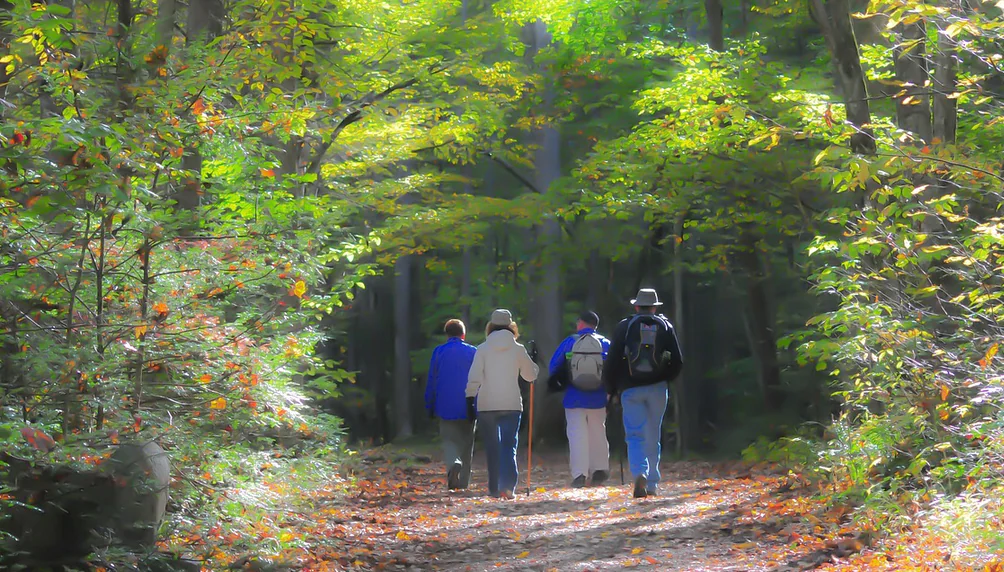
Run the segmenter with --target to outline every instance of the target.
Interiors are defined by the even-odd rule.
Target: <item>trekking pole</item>
[[[528,449],[527,472],[527,495],[530,496],[531,485],[532,463],[532,445],[533,425],[534,421],[533,417],[534,407],[534,390],[535,382],[530,384],[529,397],[529,413],[528,436]]]

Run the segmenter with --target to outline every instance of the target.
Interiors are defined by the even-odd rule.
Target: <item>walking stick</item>
[[[529,407],[528,443],[527,477],[527,495],[530,496],[531,485],[532,463],[532,438],[533,432],[534,390],[535,382],[530,384],[529,397],[530,402]]]

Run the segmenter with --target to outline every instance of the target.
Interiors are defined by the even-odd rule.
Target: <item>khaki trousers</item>
[[[600,470],[609,472],[609,448],[606,433],[606,408],[593,409],[573,408],[565,409],[566,417],[566,429],[569,445],[569,451],[570,471],[573,479],[581,475],[590,478],[593,472]]]

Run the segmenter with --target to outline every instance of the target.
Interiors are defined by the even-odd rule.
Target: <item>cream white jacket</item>
[[[477,397],[477,411],[522,411],[522,402],[518,380],[520,376],[526,381],[533,382],[537,379],[539,368],[530,358],[524,346],[516,342],[513,333],[507,330],[499,330],[490,334],[484,343],[478,345],[468,377],[466,397]]]

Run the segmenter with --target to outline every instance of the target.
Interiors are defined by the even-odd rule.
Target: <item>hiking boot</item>
[[[515,496],[513,492],[507,491],[502,491],[498,494],[498,498],[504,500],[511,500],[515,498]]]
[[[591,483],[592,486],[600,486],[605,483],[609,476],[607,471],[602,470],[598,470],[593,473]]]
[[[633,494],[634,498],[644,498],[648,495],[647,488],[647,478],[643,475],[639,475],[635,481]]]
[[[571,484],[572,488],[581,488],[585,487],[586,483],[586,477],[583,475],[579,475],[573,480]]]
[[[646,495],[650,497],[655,497],[659,496],[659,492],[657,487],[653,486],[647,486],[646,489]]]
[[[458,464],[454,464],[449,470],[447,476],[447,482],[448,490],[456,490],[461,488],[460,481],[460,474],[462,467]]]

